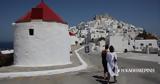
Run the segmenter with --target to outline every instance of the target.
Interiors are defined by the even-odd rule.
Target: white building
[[[63,65],[71,63],[70,60],[70,43],[68,31],[68,25],[53,11],[42,1],[41,3],[40,3],[34,8],[24,16],[17,21],[16,22],[14,25],[14,51],[15,49],[14,56],[14,64],[18,66],[29,67],[47,66],[58,65]]]
[[[150,39],[136,40],[135,38],[133,39],[126,34],[127,35],[123,34],[119,34],[118,33],[110,35],[109,34],[109,39],[107,41],[109,45],[113,45],[115,49],[116,52],[124,52],[125,50],[130,51],[134,51],[147,52],[146,48],[147,50],[148,48],[148,52],[155,53],[157,52],[158,48],[158,43],[156,39]]]
[[[128,39],[122,35],[118,34],[113,35],[109,36],[109,41],[108,41],[110,46],[111,45],[114,47],[116,52],[124,52],[126,48],[128,51]]]
[[[70,26],[69,31],[72,32],[77,33],[78,31],[77,27],[75,26],[71,27]]]
[[[143,28],[137,27],[131,24],[126,23],[122,21],[117,20],[108,15],[104,14],[106,15],[99,15],[95,16],[93,20],[85,22],[82,22],[76,26],[80,29],[80,32],[78,32],[79,36],[80,34],[82,38],[83,37],[87,36],[88,31],[87,30],[87,29],[90,30],[90,35],[92,40],[101,38],[101,37],[105,38],[109,36],[111,37],[109,39],[107,38],[109,42],[107,42],[114,46],[116,51],[119,52],[124,52],[125,50],[130,51],[134,51],[135,44],[136,44],[134,40],[135,40],[136,36],[140,34],[141,33],[143,33]],[[85,26],[86,25],[88,26]],[[110,34],[112,35],[109,35]]]
[[[158,45],[157,40],[153,39],[146,39],[144,40],[135,40],[135,51],[144,51],[142,50],[148,47],[149,48],[155,48],[156,49],[157,48],[158,50]]]
[[[71,45],[76,45],[80,43],[79,39],[77,38],[75,33],[71,32],[69,32],[70,37],[70,41]]]
[[[91,34],[91,39],[94,39],[103,38],[101,37],[105,38],[107,38],[105,37],[109,34],[107,34],[105,29],[102,28],[102,29],[95,28],[97,29],[92,29],[90,30]]]
[[[101,51],[105,49],[106,41],[104,40],[103,40],[99,41],[100,52]]]

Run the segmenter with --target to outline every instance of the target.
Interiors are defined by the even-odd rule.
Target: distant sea
[[[0,50],[13,49],[13,42],[0,42]]]

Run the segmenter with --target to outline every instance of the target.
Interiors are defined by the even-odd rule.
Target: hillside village
[[[11,45],[14,46],[8,49],[0,50],[0,84],[33,84],[37,83],[46,84],[109,84],[149,84],[159,84],[160,72],[159,74],[160,68],[160,49],[158,45],[160,37],[148,32],[142,28],[119,20],[107,14],[97,15],[88,21],[84,21],[72,27],[69,26],[66,21],[47,4],[47,0],[41,0],[37,5],[29,9],[25,13],[12,23],[13,31],[13,42],[9,43],[1,44],[7,47]],[[24,4],[18,2],[17,4],[13,4],[20,8],[25,8]],[[67,12],[70,10],[66,9],[65,14],[75,12]],[[17,14],[14,14],[14,16],[19,15],[17,12],[21,10],[16,9]],[[62,2],[60,0],[60,5],[63,11]],[[79,3],[74,5],[76,6],[79,4],[81,8],[83,6]],[[3,1],[4,6],[8,4],[8,2],[4,3]],[[31,2],[27,5],[34,3],[35,2]],[[87,5],[91,3],[90,2],[85,4]],[[99,5],[96,2],[95,5]],[[74,7],[72,2],[72,7]],[[8,9],[7,13],[10,11]],[[54,3],[50,1],[50,3]],[[70,6],[70,0],[69,3]],[[103,5],[106,6],[106,4]]]
[[[83,43],[86,41],[93,42],[97,45],[101,46],[100,49],[101,50],[102,50],[105,44],[113,45],[115,48],[117,52],[132,51],[140,51],[147,52],[147,49],[150,49],[150,51],[155,52],[157,52],[158,51],[157,38],[153,35],[149,33],[146,32],[143,28],[135,26],[136,25],[129,24],[122,21],[120,21],[107,14],[103,14],[99,15],[96,15],[92,20],[84,22],[81,22],[77,25],[69,28],[70,33],[72,33],[72,43],[74,46],[75,42],[74,41],[81,43]],[[74,36],[76,37],[73,38],[73,36]],[[101,44],[96,44],[99,43]]]

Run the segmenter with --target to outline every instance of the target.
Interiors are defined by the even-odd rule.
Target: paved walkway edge
[[[84,48],[84,46],[76,50],[75,51],[75,52],[78,58],[81,63],[81,65],[76,67],[67,68],[61,69],[52,70],[38,71],[23,72],[14,72],[4,73],[0,73],[0,78],[8,78],[23,77],[27,77],[36,76],[40,76],[51,75],[64,73],[68,72],[72,72],[81,70],[86,69],[88,65],[87,64],[80,56],[78,52],[80,50]]]

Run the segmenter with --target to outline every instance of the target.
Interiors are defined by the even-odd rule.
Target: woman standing
[[[117,82],[116,76],[118,76],[118,70],[117,59],[117,55],[114,51],[114,47],[112,46],[111,45],[109,49],[110,51],[107,55],[107,60],[108,74],[108,83],[110,81],[110,77],[114,77],[114,82]]]
[[[102,63],[104,71],[104,79],[106,79],[106,73],[108,73],[107,64],[106,56],[108,51],[109,46],[107,45],[105,45],[105,49],[102,51],[101,55],[102,59]]]

